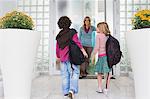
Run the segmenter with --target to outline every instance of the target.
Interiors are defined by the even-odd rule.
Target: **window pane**
[[[37,24],[40,25],[44,24],[43,23],[43,20],[37,20]]]
[[[141,4],[147,4],[148,2],[148,0],[141,0]]]
[[[44,13],[44,18],[49,18],[49,13]]]
[[[42,31],[42,26],[37,26],[37,30],[40,31]]]
[[[139,1],[141,0],[134,0],[134,4],[139,4]]]
[[[31,0],[31,5],[36,5],[37,0]],[[38,1],[39,1],[40,0],[38,0]]]
[[[133,0],[127,0],[127,4],[130,4],[131,5]]]
[[[125,31],[125,26],[123,25],[121,25],[120,28],[121,31]]]
[[[44,0],[44,5],[49,5],[49,0]]]
[[[45,6],[44,9],[45,12],[49,11],[49,6]]]
[[[140,9],[140,5],[135,5],[133,11],[138,11]]]
[[[127,27],[127,31],[132,29],[132,26],[130,25],[128,26]]]
[[[43,5],[43,0],[36,0],[38,1],[38,5]]]
[[[18,10],[23,11],[23,7],[18,7]]]
[[[125,24],[125,19],[120,19],[120,24]]]
[[[30,5],[30,0],[25,0],[24,3],[24,5]]]
[[[125,4],[125,0],[120,0],[120,4]]]
[[[132,12],[128,12],[127,15],[128,19],[129,18],[133,17]]]
[[[127,24],[131,24],[131,19],[127,19]]]
[[[125,6],[123,4],[120,8],[120,11],[125,11]]]
[[[44,24],[47,25],[49,25],[49,19],[45,19],[47,20],[44,20]]]
[[[125,17],[125,12],[121,12],[120,15],[120,17]]]
[[[33,6],[31,9],[31,11],[36,12],[36,6]]]
[[[36,9],[40,12],[44,11],[43,10],[43,6],[38,6],[37,8],[39,9]]]
[[[127,7],[127,11],[132,11],[132,7],[133,9],[132,5],[128,6]]]
[[[43,18],[43,13],[37,13],[37,18]]]
[[[23,0],[16,0],[18,1],[18,5],[23,5]]]
[[[141,9],[147,9],[148,7],[148,5],[141,5]]]
[[[25,9],[25,12],[29,12],[30,10],[30,8],[28,7],[23,8]]]
[[[36,18],[36,13],[31,13],[30,16],[31,14],[32,18]]]

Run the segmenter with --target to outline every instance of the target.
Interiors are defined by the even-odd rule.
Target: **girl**
[[[95,33],[92,31],[96,31],[96,28],[95,27],[91,25],[91,20],[89,16],[87,16],[84,18],[83,25],[80,29],[80,31],[79,38],[83,46],[83,47],[87,53],[89,57],[85,59],[85,62],[81,64],[80,69],[80,78],[86,77],[88,73],[87,74],[87,69],[89,65],[90,61],[90,57],[93,49],[92,42],[92,36],[93,34],[91,33]]]
[[[79,47],[83,53],[85,57],[89,57],[88,56],[78,39],[77,33],[75,29],[71,29],[69,28],[71,25],[71,20],[66,16],[62,16],[58,21],[58,25],[61,30],[57,36],[56,39],[57,40],[56,49],[57,61],[60,60],[61,62],[61,69],[62,81],[62,85],[63,93],[65,97],[67,96],[71,99],[73,99],[73,95],[78,93],[78,87],[79,71],[79,67],[73,64],[72,63],[72,68],[69,60],[69,42],[71,38],[70,39],[70,35],[72,35],[72,39]]]
[[[94,58],[97,52],[98,52],[98,60],[95,67],[95,72],[97,72],[98,86],[98,91],[96,92],[101,93],[103,92],[107,94],[107,93],[109,86],[110,78],[109,71],[110,73],[110,68],[108,66],[106,52],[105,46],[106,46],[107,37],[110,33],[110,31],[107,23],[105,22],[100,22],[102,23],[98,23],[97,26],[97,32],[96,41],[96,45],[92,53],[92,63],[94,63]],[[106,89],[102,90],[102,74],[104,74],[105,73],[109,74],[107,75],[106,84]]]

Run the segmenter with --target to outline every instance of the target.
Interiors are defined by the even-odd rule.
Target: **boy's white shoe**
[[[106,96],[108,93],[108,89],[103,89],[103,92]]]
[[[69,91],[68,97],[70,98],[68,99],[74,99],[74,92],[73,91]]]
[[[68,94],[65,94],[64,97],[64,99],[68,99]]]
[[[68,99],[68,96],[64,96],[64,99]]]

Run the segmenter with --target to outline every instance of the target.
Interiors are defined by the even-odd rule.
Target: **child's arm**
[[[100,42],[99,35],[97,35],[96,38],[96,43],[94,49],[92,53],[92,56],[95,56],[98,51],[100,47]]]
[[[82,28],[80,28],[79,37],[80,42],[82,38]]]
[[[98,34],[96,37],[96,43],[93,51],[91,55],[91,60],[94,65],[95,60],[95,56],[98,51],[100,47],[100,40]]]
[[[86,52],[80,42],[78,38],[77,33],[75,34],[74,35],[72,39],[78,46],[81,50],[84,55],[84,56],[88,58],[88,56]]]
[[[59,51],[59,46],[57,41],[56,46],[56,54],[57,58],[60,58]]]

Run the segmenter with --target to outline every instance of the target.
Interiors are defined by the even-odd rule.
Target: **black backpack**
[[[115,38],[112,36],[110,34],[106,42],[106,50],[107,60],[109,68],[112,68],[113,65],[115,65],[120,62],[122,54],[121,49],[120,51],[120,46],[119,41]]]
[[[70,58],[70,63],[75,65],[81,65],[85,61],[85,58],[81,50],[80,50],[80,48],[78,47],[78,45],[76,45],[76,43],[72,40],[72,38],[75,33],[72,33],[75,32],[74,30],[70,30],[70,32],[72,36],[70,37],[70,43],[69,43],[69,58]],[[73,35],[72,34],[73,34]]]

